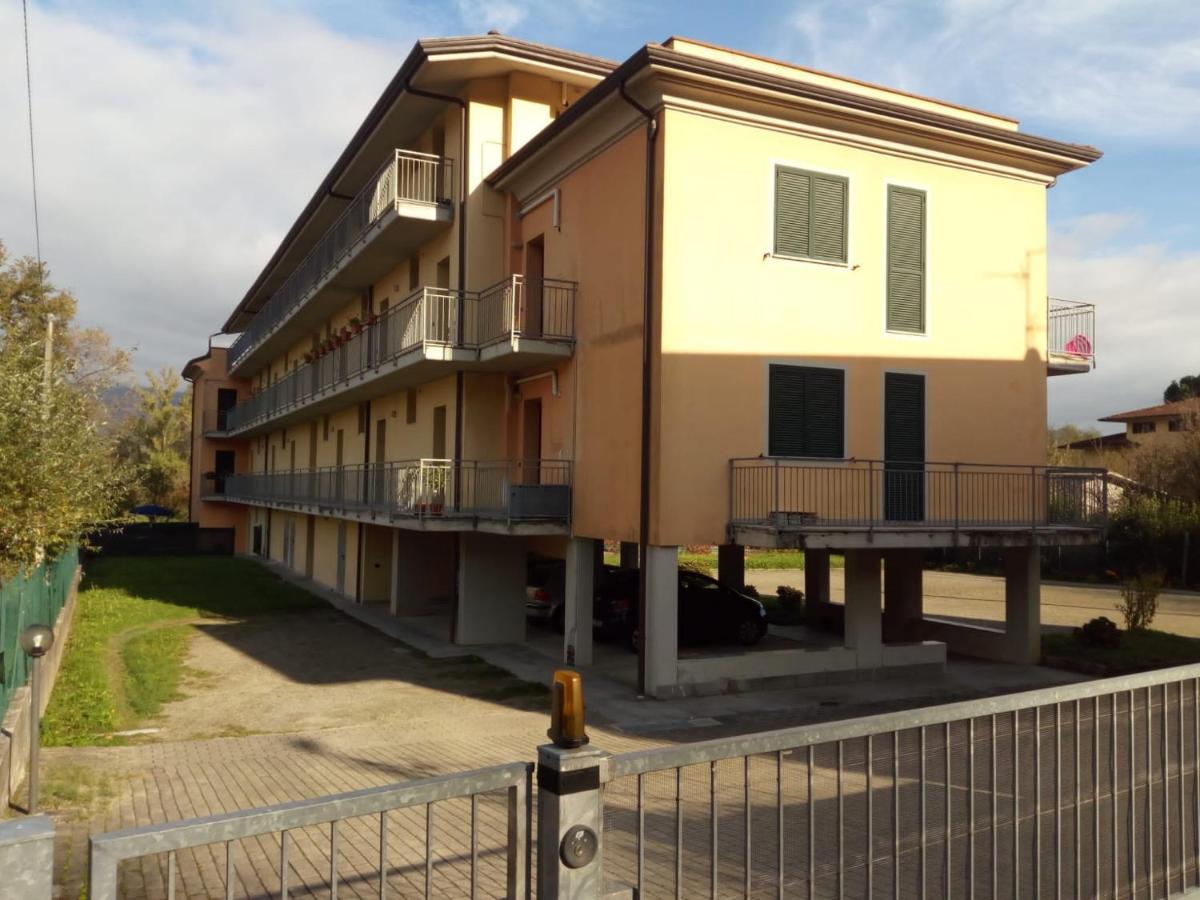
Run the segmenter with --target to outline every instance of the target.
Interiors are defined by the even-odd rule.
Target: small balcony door
[[[885,373],[884,444],[884,518],[889,521],[922,521],[925,517],[925,379],[923,375],[900,373]]]
[[[522,482],[527,485],[540,485],[540,461],[542,450],[542,399],[526,399],[523,406],[522,447]]]
[[[214,469],[214,493],[222,496],[225,492],[226,478],[235,472],[235,450],[217,450],[215,454]]]
[[[523,318],[519,326],[524,337],[540,338],[543,332],[544,256],[544,241],[542,235],[526,243],[526,277],[524,291],[524,305]]]
[[[229,410],[236,406],[237,402],[237,393],[236,389],[230,388],[219,388],[217,392],[217,429],[221,431],[226,430]]]

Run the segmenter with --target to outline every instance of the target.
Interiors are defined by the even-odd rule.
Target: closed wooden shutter
[[[885,460],[903,462],[923,462],[925,455],[924,437],[925,427],[925,380],[923,375],[897,373],[885,373],[885,429],[884,452]]]
[[[923,191],[889,185],[887,216],[887,330],[920,334],[925,332],[925,290],[926,196]]]
[[[769,403],[768,454],[774,456],[818,457],[841,458],[844,454],[844,374],[842,370],[786,365],[770,365],[769,370]]]
[[[847,260],[847,211],[848,183],[845,178],[777,166],[775,176],[774,254],[782,256],[840,262]]]

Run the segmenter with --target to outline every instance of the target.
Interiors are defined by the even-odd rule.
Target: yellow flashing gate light
[[[553,677],[552,722],[547,735],[556,746],[563,748],[578,748],[588,743],[589,739],[585,732],[585,719],[582,680],[580,673],[569,670],[556,670]]]

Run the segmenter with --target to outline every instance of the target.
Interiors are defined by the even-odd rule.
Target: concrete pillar
[[[646,568],[646,633],[640,635],[641,651],[645,656],[645,693],[654,697],[669,697],[677,693],[678,673],[678,548],[648,546],[644,564]]]
[[[805,558],[805,594],[806,602],[830,602],[830,551],[806,548],[804,552]]]
[[[523,643],[525,639],[525,592],[527,575],[526,550],[523,541],[509,536],[467,532],[459,535],[458,605],[456,619],[456,644]]]
[[[566,562],[564,622],[564,663],[573,666],[590,666],[593,660],[593,612],[596,548],[600,546],[602,554],[602,542],[594,539],[573,537],[568,540]]]
[[[1041,658],[1040,645],[1041,632],[1040,615],[1040,549],[1036,547],[1016,547],[1005,550],[1005,576],[1006,638],[1008,661],[1015,663],[1036,664]]]
[[[718,581],[723,585],[739,591],[743,590],[745,586],[745,549],[742,545],[732,544],[718,545]]]
[[[884,553],[884,589],[883,638],[885,643],[911,642],[919,639],[919,622],[923,616],[923,553],[919,550],[889,550]]]
[[[393,560],[390,596],[390,607],[394,616],[424,615],[447,610],[450,598],[455,594],[457,574],[454,564],[457,535],[447,533],[409,531],[397,529],[393,534],[392,553]]]
[[[603,825],[600,792],[600,766],[607,754],[595,748],[562,749],[552,744],[538,747],[537,896],[570,900],[594,900],[609,894],[603,889],[602,838]]]
[[[0,822],[0,896],[30,900],[49,900],[53,895],[54,853],[54,827],[50,817],[43,815]],[[111,896],[117,896],[117,860],[106,857],[110,864],[102,867],[103,871],[96,873],[93,892],[111,886]]]
[[[628,542],[622,541],[620,544],[620,551],[619,564],[621,568],[633,569],[638,567],[638,544],[635,542]]]
[[[845,646],[856,650],[858,667],[868,669],[877,668],[882,665],[882,631],[880,553],[872,550],[848,550],[845,554],[845,619],[844,638]]]

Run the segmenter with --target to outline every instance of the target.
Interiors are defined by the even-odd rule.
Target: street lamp
[[[54,640],[53,630],[47,625],[33,624],[24,629],[19,636],[20,647],[31,659],[31,698],[29,786],[28,814],[36,813],[38,797],[38,755],[40,740],[40,687],[39,682],[40,660],[52,647]]]

